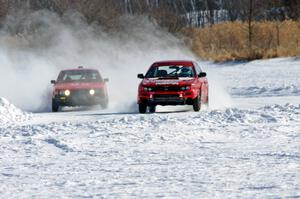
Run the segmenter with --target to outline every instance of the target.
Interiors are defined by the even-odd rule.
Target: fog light
[[[190,87],[188,86],[183,86],[185,87],[181,87],[182,92],[183,91],[190,90]]]
[[[95,90],[92,89],[89,91],[90,95],[94,95],[95,94]]]
[[[66,95],[64,96],[70,96],[70,90],[65,90],[64,94]]]

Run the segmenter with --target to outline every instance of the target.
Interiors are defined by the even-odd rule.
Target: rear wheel
[[[143,113],[142,114],[146,113],[147,107],[145,104],[140,103],[139,106],[139,113]]]
[[[155,113],[156,109],[156,106],[154,105],[149,107],[149,112],[151,113]]]
[[[52,112],[58,112],[59,110],[59,105],[53,98],[52,100]]]
[[[207,98],[206,103],[207,107],[209,107],[209,96],[207,94]]]
[[[206,97],[205,102],[208,108],[209,104],[209,90],[207,86],[207,88]]]
[[[101,102],[101,104],[100,104],[103,109],[106,109],[108,106],[108,100],[103,101],[105,102]]]
[[[198,96],[194,99],[193,106],[193,110],[196,112],[200,111],[201,107],[201,98],[202,97]]]

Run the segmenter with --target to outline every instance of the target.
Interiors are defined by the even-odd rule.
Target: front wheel
[[[151,113],[155,113],[156,111],[156,106],[154,105],[149,107],[149,112]]]
[[[139,106],[139,113],[143,113],[142,114],[146,113],[147,110],[147,106],[144,104],[140,103]]]
[[[52,100],[52,112],[58,112],[59,110],[59,105],[53,98]]]
[[[100,104],[102,108],[103,109],[107,109],[108,107],[108,103],[109,105],[108,99],[107,99],[102,102]]]
[[[198,96],[194,99],[193,106],[193,110],[196,112],[200,111],[201,107],[201,98],[202,97]]]
[[[207,94],[206,104],[208,108],[209,106],[209,96]]]

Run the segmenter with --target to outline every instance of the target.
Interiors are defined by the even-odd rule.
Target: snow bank
[[[274,105],[270,105],[266,106],[256,109],[250,109],[246,110],[235,108],[229,108],[224,111],[215,110],[208,113],[204,115],[199,115],[203,119],[210,120],[213,122],[222,122],[227,125],[234,123],[239,124],[273,124],[277,123],[281,124],[287,122],[300,121],[300,105],[294,105],[290,104],[280,105],[276,104]]]
[[[27,197],[48,198],[55,196],[62,198],[90,198],[94,196],[106,198],[157,198],[163,196],[167,198],[183,198],[188,195],[192,198],[224,198],[224,193],[231,198],[239,198],[243,196],[247,198],[265,198],[271,194],[276,198],[286,197],[295,198],[299,190],[300,179],[299,175],[300,109],[300,105],[285,104],[287,105],[270,105],[252,109],[228,108],[224,110],[209,110],[197,112],[184,112],[145,114],[105,114],[90,112],[69,112],[57,114],[38,114],[37,122],[24,125],[17,125],[0,130],[4,136],[0,136],[0,152],[4,161],[0,161],[1,172],[0,181],[3,191],[3,198],[20,198]],[[288,189],[288,195],[282,194]],[[39,192],[35,190],[44,190]]]
[[[21,122],[28,120],[31,118],[31,114],[24,112],[10,103],[7,99],[3,98],[0,97],[0,126],[2,127],[12,123]]]
[[[300,95],[300,88],[293,84],[289,85],[273,86],[274,87],[267,86],[257,87],[259,86],[243,87],[234,87],[232,88],[230,93],[234,96],[253,97],[262,96],[260,97],[275,96],[296,96]]]
[[[300,60],[292,58],[276,58],[278,59],[260,60],[256,60],[256,61],[240,63],[236,62],[225,64],[210,64],[209,66],[211,71],[216,74],[224,78],[224,84],[227,88],[226,90],[230,93],[232,97],[260,97],[283,96],[300,96],[300,83],[299,79],[300,69]]]

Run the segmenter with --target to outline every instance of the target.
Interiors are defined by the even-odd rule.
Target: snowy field
[[[0,198],[7,198],[300,198],[300,59],[285,58],[245,63],[217,64],[204,63],[210,83],[211,97],[211,107],[198,113],[193,112],[189,107],[171,109],[160,108],[160,113],[140,115],[133,111],[126,113],[117,113],[113,111],[68,110],[62,113],[48,113],[30,114],[24,113],[5,100],[0,99]],[[219,84],[230,94],[231,98],[220,94],[220,89],[214,88]]]

